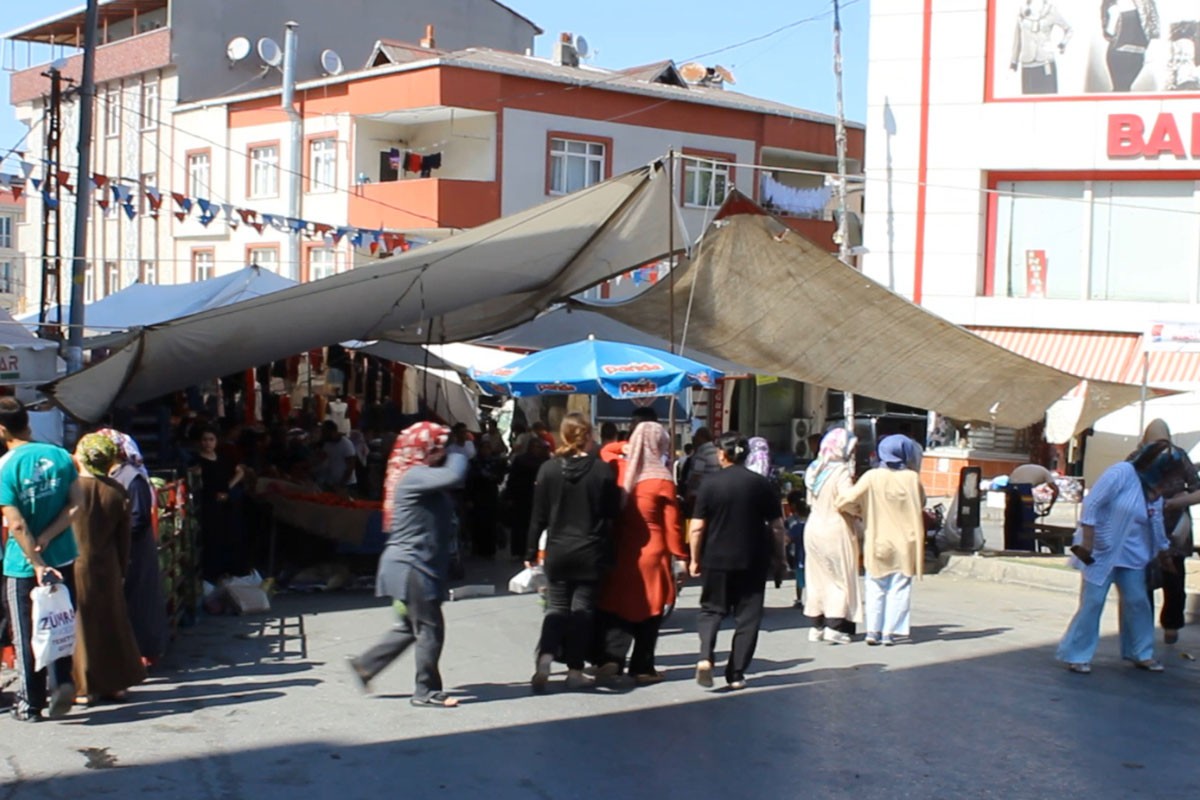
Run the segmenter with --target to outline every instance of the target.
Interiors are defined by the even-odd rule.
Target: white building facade
[[[1200,7],[1195,2],[1066,0],[891,0],[872,4],[866,162],[865,272],[937,313],[1014,350],[1088,378],[1135,382],[1142,379],[1142,332],[1154,321],[1200,319],[1200,93]],[[1150,360],[1150,384],[1186,390],[1200,388],[1200,365],[1195,356],[1157,355]],[[1137,417],[1120,425],[1130,442]]]

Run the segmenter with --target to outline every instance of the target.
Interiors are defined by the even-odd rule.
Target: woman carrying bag
[[[593,682],[582,673],[593,639],[593,622],[599,584],[612,565],[611,523],[620,510],[620,497],[612,467],[593,454],[593,428],[581,413],[569,413],[560,425],[561,448],[538,472],[528,538],[530,546],[526,561],[528,567],[537,560],[537,543],[543,530],[547,531],[545,569],[548,581],[547,606],[537,651],[536,669],[531,681],[533,691],[544,692],[553,660],[561,652],[568,667],[566,686],[571,689],[587,688]]]

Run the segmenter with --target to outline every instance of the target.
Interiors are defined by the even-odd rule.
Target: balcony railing
[[[349,206],[349,225],[367,228],[411,229],[437,227],[460,228],[476,227],[500,216],[499,184],[494,181],[482,181],[424,178],[358,185],[353,191]]]

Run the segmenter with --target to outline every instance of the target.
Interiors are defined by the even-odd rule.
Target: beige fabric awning
[[[84,421],[98,421],[111,407],[130,405],[174,391],[213,376],[226,375],[316,347],[344,341],[386,339],[399,342],[464,341],[497,332],[531,319],[549,306],[625,270],[663,258],[667,249],[670,196],[661,161],[452,237],[352,271],[136,331],[135,339],[98,364],[46,387],[63,410]]]
[[[639,330],[684,344],[683,354],[695,349],[749,366],[759,372],[933,410],[957,419],[989,421],[1002,426],[1021,427],[1040,421],[1049,406],[1076,387],[1079,378],[1019,356],[929,312],[847,266],[826,251],[765,214],[744,197],[733,197],[693,252],[691,260],[677,268],[673,292],[675,331],[669,330],[671,283],[663,281],[628,303],[595,309]],[[1087,417],[1117,409],[1137,399],[1138,387],[1093,382],[1087,396]]]

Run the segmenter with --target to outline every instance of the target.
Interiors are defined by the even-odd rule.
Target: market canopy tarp
[[[626,304],[591,308],[655,336],[681,342],[686,331],[685,355],[697,350],[750,366],[755,371],[937,411],[957,419],[990,421],[1003,426],[1022,427],[1041,420],[1047,408],[1074,388],[1080,379],[1003,349],[927,311],[837,260],[834,256],[766,214],[744,196],[733,195],[687,261],[679,265],[674,282],[662,281]],[[1089,411],[1114,410],[1138,399],[1139,387],[1105,383],[1088,392]],[[674,315],[667,313],[673,293]]]
[[[26,385],[43,383],[54,379],[58,372],[57,342],[37,338],[5,311],[0,308],[0,385]]]
[[[295,286],[295,282],[258,267],[250,266],[231,274],[185,284],[163,285],[137,283],[85,306],[85,325],[87,329],[106,333],[159,323],[262,296]],[[58,323],[58,308],[53,308],[46,316],[50,323]],[[37,313],[22,317],[22,322],[37,324]]]
[[[387,339],[400,342],[461,341],[478,338],[533,318],[540,311],[615,274],[662,258],[667,251],[670,191],[662,162],[658,162],[444,240],[335,276],[140,330],[137,337],[105,360],[45,388],[65,411],[84,421],[97,421],[113,406],[127,406],[186,387],[199,380],[232,373],[316,347],[343,341]]]

